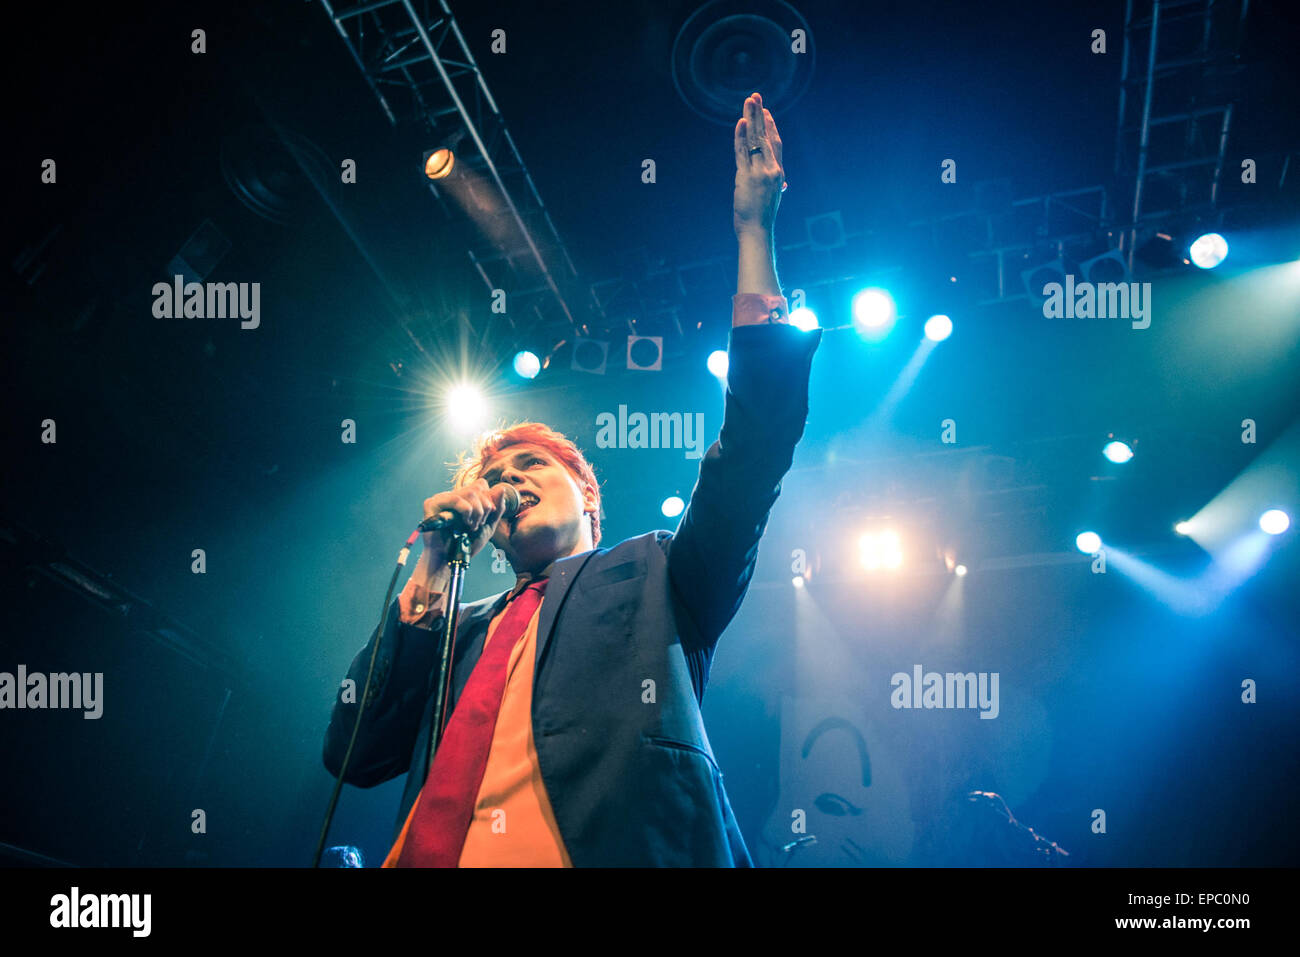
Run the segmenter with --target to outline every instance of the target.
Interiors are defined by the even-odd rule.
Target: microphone
[[[513,519],[520,508],[520,498],[514,486],[507,483],[499,483],[489,488],[489,493],[499,505],[504,505],[503,520]],[[435,531],[460,521],[459,516],[449,510],[444,510],[437,515],[426,519],[419,524],[418,531],[423,532]]]

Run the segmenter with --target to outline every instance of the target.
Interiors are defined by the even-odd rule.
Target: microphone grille
[[[521,502],[517,491],[513,485],[502,483],[502,487],[503,491],[501,493],[502,501],[505,507],[505,517],[512,517],[518,512]]]

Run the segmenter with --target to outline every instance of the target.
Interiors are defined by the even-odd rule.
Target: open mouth
[[[520,506],[514,517],[516,522],[522,514],[530,508],[538,504],[539,500],[537,496],[530,492],[520,490],[519,494],[520,502]]]

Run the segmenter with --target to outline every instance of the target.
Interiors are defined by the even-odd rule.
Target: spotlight
[[[674,495],[667,498],[663,501],[661,508],[663,515],[670,518],[680,515],[684,510],[685,504],[679,496]]]
[[[429,151],[424,154],[424,174],[428,179],[433,180],[445,179],[450,174],[455,164],[455,155],[452,149],[447,147],[443,147]]]
[[[480,428],[487,414],[487,403],[481,391],[472,385],[462,384],[450,389],[446,397],[447,417],[453,427],[461,431],[470,432]]]
[[[805,307],[801,307],[792,311],[789,316],[791,324],[802,330],[807,331],[818,328],[819,324],[817,317],[813,311]]]
[[[795,575],[792,579],[792,585],[796,588],[802,588],[805,584],[805,578],[801,575]]]
[[[894,531],[886,531],[863,534],[859,540],[860,561],[865,569],[872,571],[882,568],[895,569],[901,566],[903,558],[900,539]]]
[[[539,357],[530,351],[521,351],[515,354],[513,362],[514,372],[524,379],[533,379],[538,375],[541,365]]]
[[[1184,520],[1177,522],[1174,526],[1174,530],[1177,534],[1185,536],[1190,534],[1191,528],[1191,522]]]
[[[924,327],[925,336],[935,342],[943,341],[951,335],[953,326],[949,316],[938,314],[929,318]]]
[[[709,372],[719,379],[725,378],[727,374],[729,366],[729,360],[728,353],[723,350],[716,350],[709,354],[706,364]]]
[[[856,294],[852,302],[852,313],[854,321],[861,330],[882,334],[888,331],[896,316],[896,307],[893,299],[885,289],[872,287],[863,290]]]
[[[963,577],[967,574],[968,570],[966,566],[962,564],[958,564],[954,570],[955,575],[959,577]]]
[[[1203,269],[1210,269],[1219,265],[1226,257],[1228,253],[1228,246],[1226,240],[1219,233],[1208,233],[1199,237],[1191,244],[1189,252],[1192,262],[1197,266]]]
[[[1129,445],[1120,441],[1116,440],[1107,443],[1103,449],[1103,455],[1110,461],[1117,464],[1124,464],[1133,458],[1133,452]]]
[[[1097,533],[1090,531],[1086,531],[1079,534],[1076,538],[1076,546],[1080,552],[1091,555],[1099,551],[1101,547],[1101,539]]]
[[[1279,509],[1270,509],[1261,515],[1259,521],[1259,527],[1265,532],[1271,535],[1280,535],[1288,529],[1290,524],[1290,519],[1287,513]]]

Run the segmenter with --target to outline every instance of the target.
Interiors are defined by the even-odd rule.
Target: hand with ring
[[[733,200],[733,224],[737,235],[746,232],[771,233],[781,194],[786,187],[782,156],[782,142],[770,111],[763,107],[760,94],[754,92],[744,103],[742,117],[738,120],[734,134],[734,148],[737,167]]]

